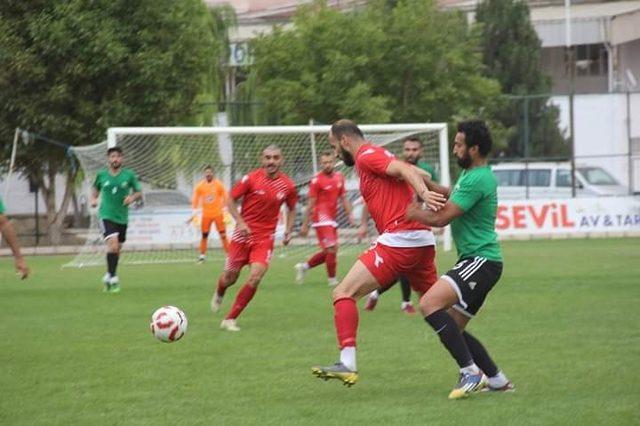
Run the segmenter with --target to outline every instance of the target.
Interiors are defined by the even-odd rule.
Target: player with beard
[[[224,216],[223,207],[226,201],[227,196],[225,188],[221,181],[215,178],[212,166],[208,165],[204,168],[204,178],[195,186],[192,203],[194,214],[191,220],[196,217],[196,209],[202,208],[200,223],[201,229],[200,254],[198,258],[198,263],[203,263],[206,257],[206,253],[208,244],[208,238],[212,224],[215,224],[220,237],[223,249],[228,252],[228,243],[226,235],[226,227],[224,221]]]
[[[261,281],[268,268],[274,245],[274,236],[278,221],[281,204],[286,203],[288,211],[283,244],[289,244],[295,219],[295,207],[297,200],[295,185],[289,177],[280,171],[283,161],[281,149],[275,145],[271,145],[263,150],[261,160],[262,167],[247,174],[233,187],[227,200],[227,208],[236,222],[236,227],[232,235],[224,270],[219,278],[217,287],[211,302],[211,309],[214,313],[219,310],[226,290],[237,281],[241,269],[248,264],[250,268],[249,277],[237,294],[233,306],[220,325],[221,329],[229,331],[240,331],[235,321],[254,296]],[[242,208],[240,214],[236,203],[242,197]]]
[[[356,338],[359,315],[356,300],[376,289],[388,287],[401,276],[405,276],[414,290],[422,294],[437,280],[433,262],[435,254],[433,235],[427,226],[406,219],[406,210],[417,193],[431,208],[438,209],[444,204],[444,197],[428,190],[422,177],[417,168],[397,159],[385,149],[367,142],[358,126],[350,120],[340,120],[332,125],[329,135],[329,142],[347,166],[355,165],[360,179],[360,191],[380,235],[375,243],[361,255],[341,282],[333,291],[334,318],[340,352],[340,361],[331,366],[312,368],[312,373],[322,379],[338,379],[348,386],[355,384],[358,378],[356,363]]]
[[[416,136],[409,136],[403,142],[403,160],[427,172],[433,181],[437,183],[438,181],[434,168],[423,160],[423,144],[420,138]],[[407,314],[412,316],[416,312],[411,302],[411,288],[407,279],[401,276],[399,280],[400,284],[402,297],[401,306],[401,310]],[[371,311],[375,309],[379,297],[386,289],[373,291],[369,296],[364,310]],[[368,229],[368,212],[366,206],[363,209],[361,223],[358,233],[358,237],[362,239],[366,237]]]
[[[98,171],[93,184],[90,206],[96,207],[100,197],[100,204],[98,218],[107,248],[107,272],[103,278],[104,292],[115,293],[120,292],[119,279],[116,273],[121,249],[126,239],[129,206],[142,196],[140,184],[136,175],[132,170],[122,167],[123,159],[123,153],[121,148],[116,146],[107,149],[108,166]]]
[[[420,300],[420,308],[428,324],[435,330],[443,344],[460,367],[460,382],[449,394],[450,399],[462,398],[477,390],[484,388],[488,380],[488,390],[499,391],[514,391],[514,386],[498,368],[481,342],[465,330],[468,323],[477,313],[483,304],[486,297],[500,278],[503,269],[502,256],[495,229],[497,205],[497,181],[488,163],[487,157],[492,148],[492,138],[484,122],[479,119],[458,123],[453,151],[459,165],[463,170],[452,189],[428,181],[429,188],[449,198],[444,208],[437,212],[423,210],[414,204],[409,208],[407,218],[433,226],[441,227],[450,223],[453,237],[458,254],[458,262],[434,284]]]
[[[333,152],[327,151],[320,156],[322,170],[316,174],[310,183],[309,188],[308,202],[300,232],[300,236],[304,237],[308,236],[310,216],[313,221],[312,226],[315,230],[321,251],[314,254],[304,263],[299,263],[294,266],[296,273],[296,282],[301,285],[307,270],[326,262],[328,285],[332,287],[338,284],[336,276],[338,240],[336,216],[337,216],[337,203],[340,199],[350,224],[355,224],[351,215],[352,208],[345,191],[345,179],[343,174],[334,170],[335,164],[335,156]]]

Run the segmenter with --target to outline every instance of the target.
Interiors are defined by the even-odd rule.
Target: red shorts
[[[358,257],[376,279],[382,288],[390,286],[400,277],[405,277],[409,282],[413,290],[421,294],[425,293],[438,279],[435,264],[435,246],[414,247],[404,248],[387,246],[379,243],[375,244]]]
[[[321,248],[325,249],[331,247],[335,247],[338,245],[337,228],[333,226],[329,225],[330,226],[321,226],[315,227],[318,242]]]
[[[218,232],[225,232],[225,227],[224,218],[221,214],[220,216],[202,216],[201,221],[201,231],[204,233],[209,233],[211,228],[212,223],[216,222],[215,223]]]
[[[225,270],[230,271],[239,271],[244,265],[255,263],[261,263],[268,267],[273,252],[274,242],[274,236],[270,236],[242,238],[232,238],[227,255],[225,266]]]

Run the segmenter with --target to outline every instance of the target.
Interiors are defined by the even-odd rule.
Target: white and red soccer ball
[[[179,340],[186,332],[188,324],[187,318],[184,312],[178,308],[173,306],[163,306],[155,311],[152,315],[150,326],[151,331],[157,339],[163,342],[170,343]]]

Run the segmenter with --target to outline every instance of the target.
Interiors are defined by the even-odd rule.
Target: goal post
[[[204,165],[212,165],[216,175],[228,188],[245,174],[259,166],[259,155],[263,148],[271,144],[280,145],[284,157],[283,172],[290,176],[298,188],[300,199],[296,214],[296,231],[302,219],[309,183],[317,169],[317,155],[330,148],[328,141],[329,125],[309,125],[292,126],[210,127],[120,127],[107,129],[107,141],[95,145],[73,148],[87,180],[92,181],[99,169],[106,165],[106,148],[118,146],[124,150],[124,166],[136,172],[143,187],[143,203],[131,209],[123,263],[141,263],[194,261],[200,237],[198,223],[187,223],[192,213],[190,202],[194,185],[201,179]],[[368,140],[400,156],[404,139],[412,136],[421,138],[424,148],[423,159],[435,168],[443,184],[450,184],[447,123],[410,123],[406,124],[367,124],[359,126]],[[104,244],[98,231],[97,217],[93,216],[85,245],[77,256],[65,266],[103,265]],[[276,232],[276,256],[299,256],[301,260],[317,248],[315,234],[304,238],[296,236],[286,248],[277,243],[284,231],[284,211]],[[370,242],[357,239],[357,229],[349,226],[341,207],[338,216],[340,253],[363,249]],[[354,218],[359,221],[362,202],[358,189],[358,180],[353,169],[338,163],[336,168],[345,175],[347,195],[354,206]],[[223,259],[224,255],[217,232],[213,228],[209,235],[211,257]],[[440,240],[447,251],[451,246],[450,234],[446,229]],[[234,223],[227,215],[228,236]],[[369,238],[375,238],[375,231],[370,227]]]

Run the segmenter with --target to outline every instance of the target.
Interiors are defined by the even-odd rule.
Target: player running
[[[192,220],[196,217],[196,209],[202,208],[201,217],[201,229],[200,254],[198,258],[198,263],[203,263],[206,257],[209,233],[212,225],[214,222],[219,233],[223,249],[228,252],[228,241],[226,235],[226,229],[224,221],[224,213],[223,208],[226,202],[227,195],[223,184],[220,180],[215,179],[212,166],[208,165],[204,169],[204,179],[197,183],[194,190],[192,205],[194,212]]]
[[[110,293],[120,292],[119,279],[116,273],[120,252],[125,241],[128,221],[128,211],[131,204],[142,196],[140,183],[132,170],[122,167],[123,159],[123,150],[119,147],[112,147],[107,150],[108,167],[99,170],[93,184],[91,200],[91,206],[96,207],[100,196],[100,205],[98,215],[99,222],[107,248],[107,272],[103,278],[103,282],[105,286],[104,291]]]
[[[503,267],[501,251],[495,230],[497,203],[497,181],[487,161],[492,144],[490,132],[483,121],[475,120],[458,123],[453,152],[459,165],[463,170],[452,190],[434,183],[428,183],[429,188],[446,196],[449,200],[439,212],[425,211],[414,205],[408,210],[408,218],[433,226],[441,227],[450,223],[453,237],[459,257],[457,263],[432,286],[419,302],[426,321],[437,333],[442,343],[459,365],[460,371],[459,384],[449,394],[450,399],[462,398],[485,386],[484,374],[488,377],[488,390],[499,391],[512,391],[515,387],[498,368],[480,341],[464,330],[469,321],[476,315],[488,294],[500,278]]]
[[[345,188],[345,179],[341,172],[334,171],[335,163],[335,156],[333,152],[325,151],[320,158],[322,170],[312,179],[309,187],[308,204],[300,231],[300,236],[304,237],[308,236],[311,211],[313,217],[311,227],[315,228],[318,241],[321,250],[310,257],[306,262],[295,265],[297,283],[302,284],[306,272],[310,269],[326,262],[328,281],[329,286],[335,286],[338,282],[336,275],[338,241],[336,216],[337,212],[337,201],[341,200],[345,212],[351,225],[355,225],[352,216],[352,207],[346,195]]]
[[[0,232],[7,242],[13,254],[15,268],[21,279],[26,279],[30,272],[28,267],[21,252],[19,242],[14,229],[5,214],[5,208],[1,197],[0,200]]]
[[[249,263],[250,271],[247,281],[238,292],[232,308],[220,325],[222,329],[230,331],[240,331],[236,319],[254,296],[260,282],[268,268],[274,245],[274,237],[281,205],[286,202],[288,210],[286,229],[284,234],[283,245],[289,243],[295,218],[295,205],[297,201],[297,194],[294,184],[289,177],[280,171],[283,161],[282,152],[278,146],[270,145],[262,151],[261,167],[244,176],[232,189],[228,198],[227,205],[229,212],[236,221],[236,227],[232,235],[224,270],[219,278],[217,288],[211,302],[211,309],[214,313],[218,311],[227,288],[235,283],[242,268]],[[238,213],[236,202],[242,197],[242,213]]]
[[[416,136],[409,136],[403,142],[403,160],[427,172],[433,181],[437,183],[438,181],[434,168],[429,164],[422,160],[423,154],[423,144],[420,138]],[[410,316],[416,313],[411,301],[411,289],[408,280],[401,276],[399,280],[402,294],[401,310]],[[380,291],[376,290],[369,294],[364,310],[371,311],[375,309],[379,297],[386,289]],[[368,229],[368,220],[369,216],[366,207],[362,211],[361,225],[358,232],[358,236],[361,240],[366,237]]]
[[[414,290],[422,294],[437,280],[434,263],[435,249],[435,238],[427,226],[406,219],[406,209],[414,198],[414,190],[434,208],[439,208],[444,202],[444,197],[428,190],[423,179],[416,168],[396,158],[385,149],[368,143],[357,125],[349,120],[340,120],[332,125],[328,140],[347,166],[356,166],[360,179],[360,190],[380,235],[372,247],[363,253],[333,292],[334,318],[340,351],[340,360],[332,366],[311,368],[314,375],[325,380],[332,378],[341,380],[346,385],[354,385],[358,378],[356,364],[356,337],[358,322],[358,312],[356,300],[376,289],[388,287],[401,276],[405,276]]]

